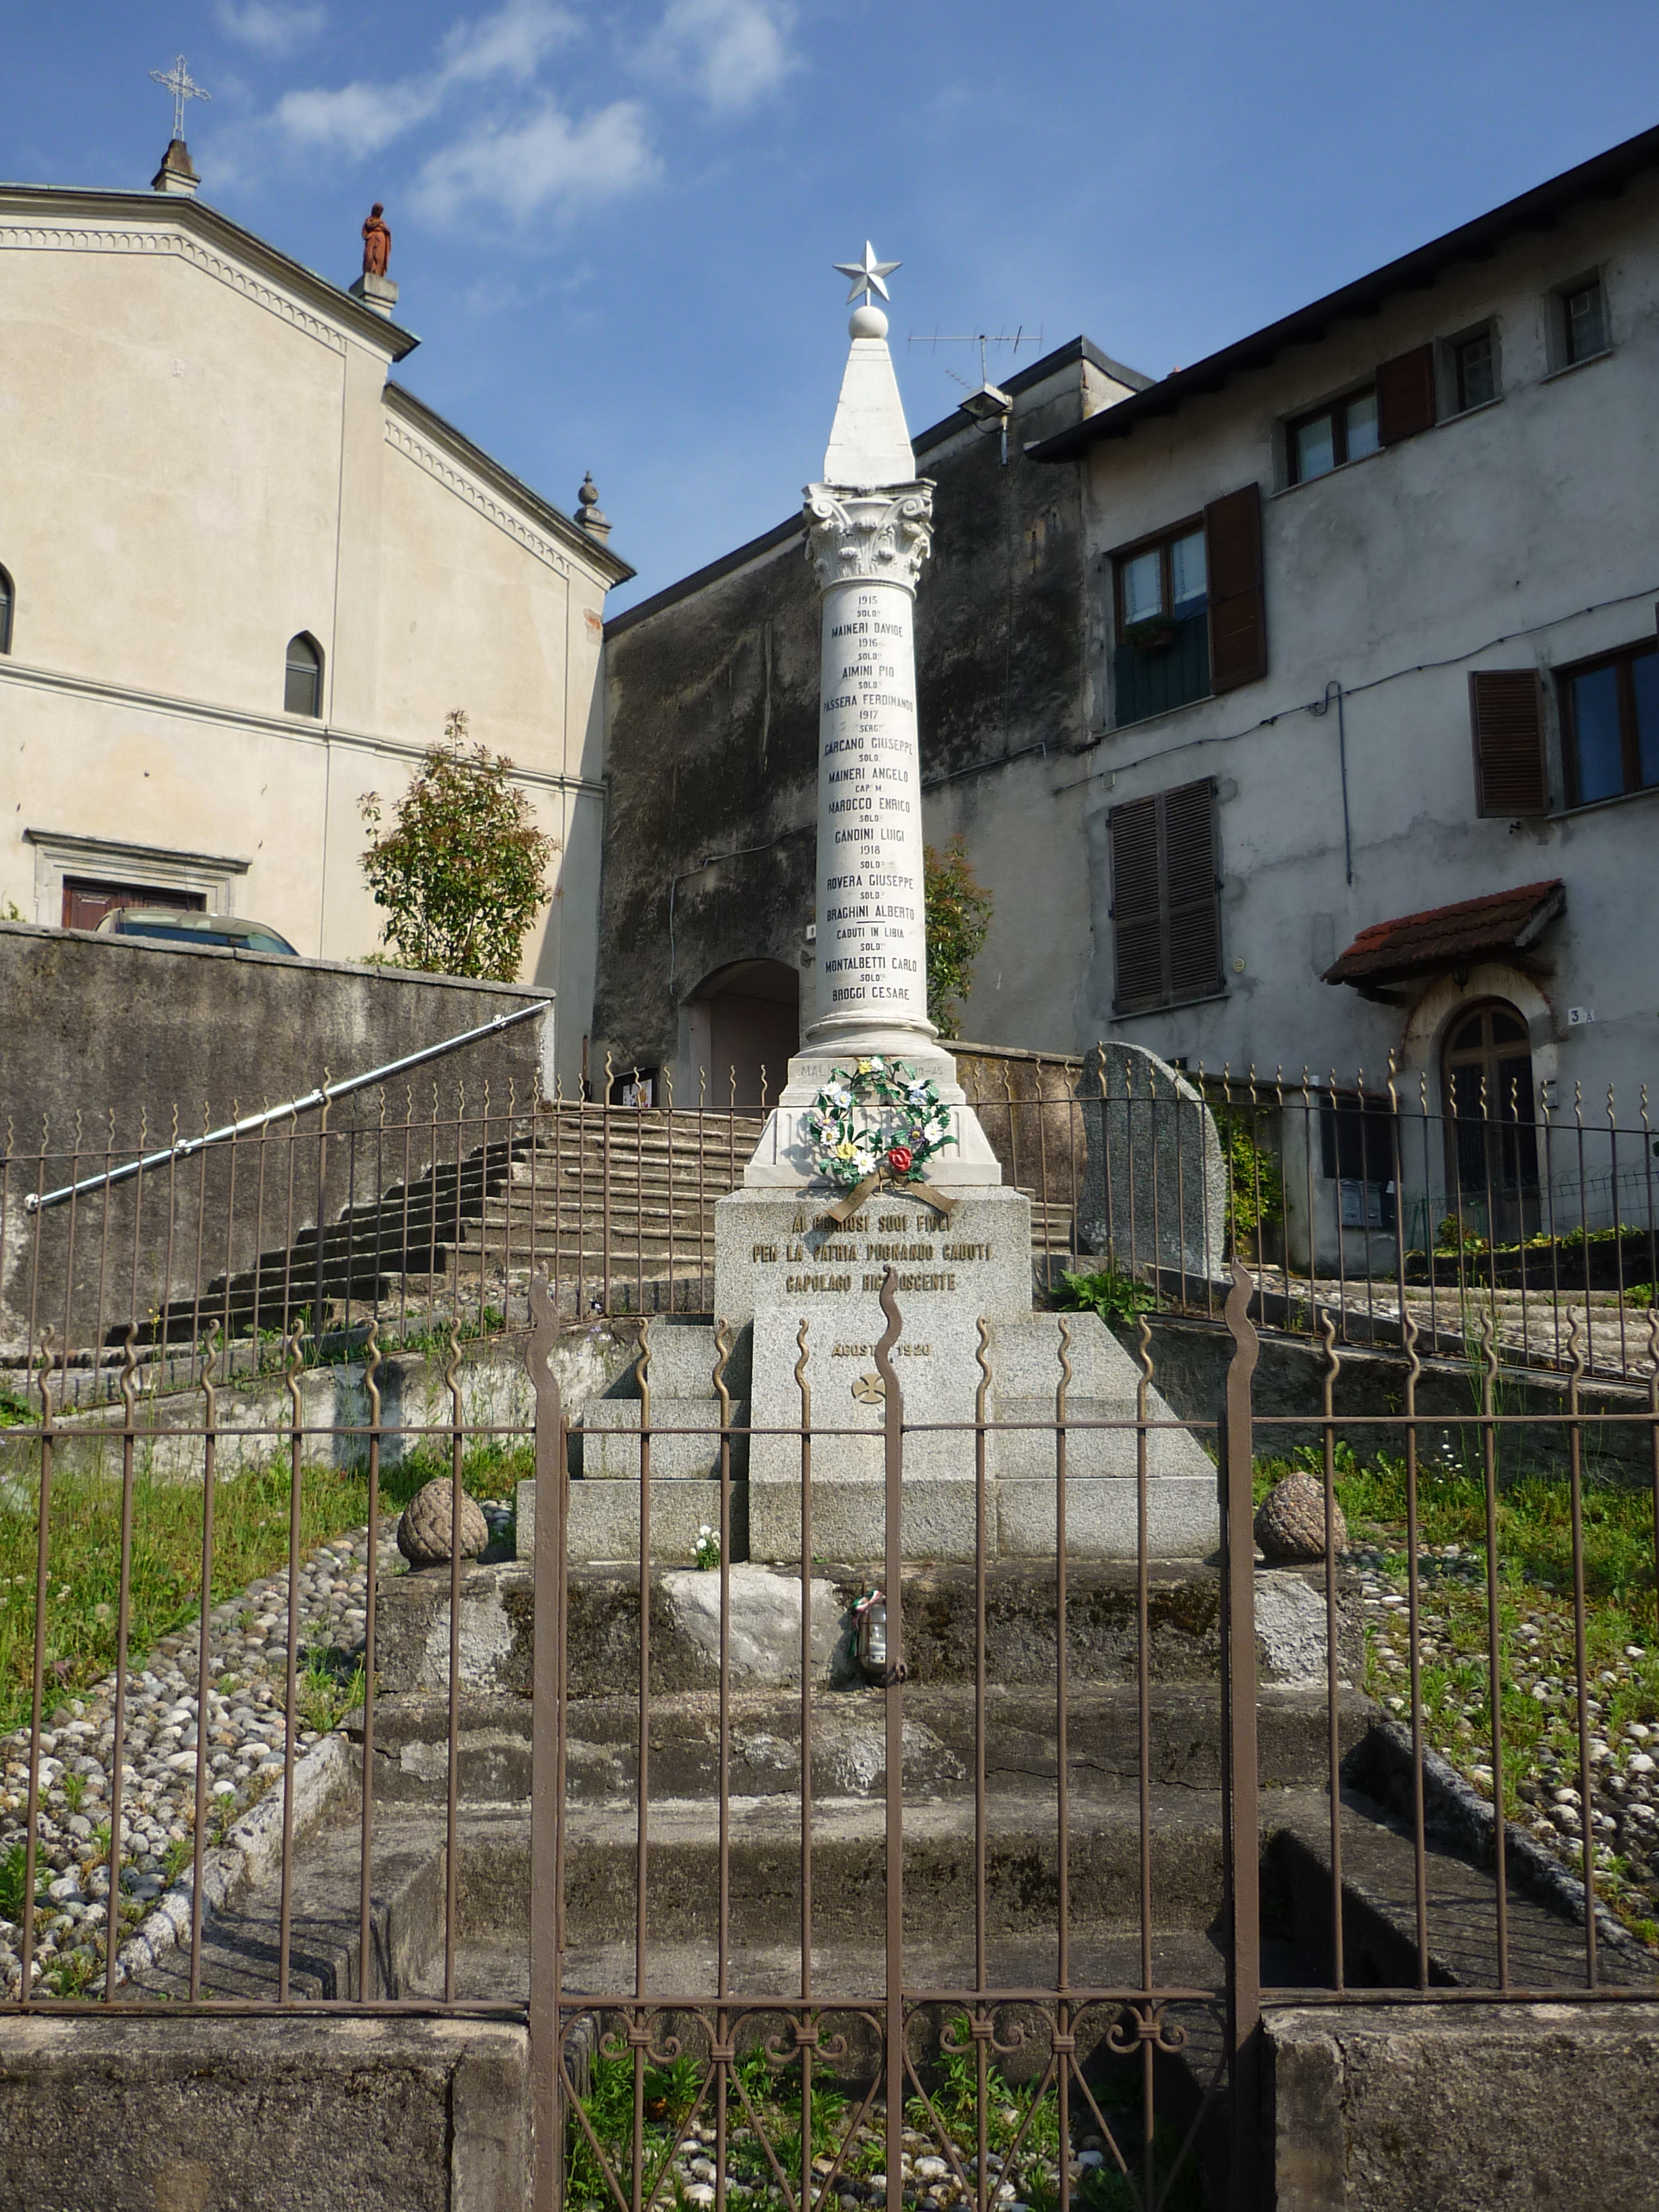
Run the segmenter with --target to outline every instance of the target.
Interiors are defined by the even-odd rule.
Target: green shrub
[[[1107,1266],[1091,1273],[1068,1271],[1062,1275],[1060,1285],[1054,1294],[1056,1305],[1062,1310],[1092,1311],[1109,1325],[1130,1320],[1139,1312],[1155,1308],[1157,1301],[1152,1291],[1135,1279]]]

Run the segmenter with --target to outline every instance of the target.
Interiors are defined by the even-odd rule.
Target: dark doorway
[[[63,927],[93,930],[112,910],[134,906],[184,911],[204,911],[206,899],[202,892],[162,887],[104,882],[65,877],[63,886]]]
[[[713,1108],[735,1105],[750,1109],[775,1104],[785,1081],[788,1060],[799,1049],[799,972],[775,960],[756,960],[734,963],[708,977],[691,995],[691,1056],[705,1102]]]
[[[1527,1025],[1518,1010],[1505,1001],[1492,1000],[1459,1016],[1449,1032],[1443,1054],[1448,1117],[1449,1169],[1455,1183],[1464,1222],[1495,1243],[1508,1243],[1534,1232],[1538,1224],[1539,1177],[1531,1055]]]

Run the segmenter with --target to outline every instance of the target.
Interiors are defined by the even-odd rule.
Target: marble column
[[[931,544],[933,483],[918,477],[880,310],[866,301],[851,317],[849,352],[821,478],[804,492],[807,547],[823,599],[817,809],[817,954],[811,1018],[775,1111],[744,1176],[748,1187],[801,1187],[812,1175],[802,1116],[838,1066],[873,1054],[897,1059],[933,1079],[952,1117],[953,1139],[930,1170],[932,1181],[982,1188],[1000,1183],[1000,1171],[927,1015],[923,839],[913,627],[915,587]]]
[[[932,485],[916,482],[860,496],[819,484],[808,489],[809,547],[823,598],[817,884],[817,955],[815,1015],[805,1041],[807,1051],[841,1049],[903,1054],[933,1043],[937,1033],[927,1015],[923,847],[912,622],[915,582],[929,546]]]

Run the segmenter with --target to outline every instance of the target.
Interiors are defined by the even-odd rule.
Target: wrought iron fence
[[[50,1327],[66,1407],[110,1398],[131,1320],[147,1393],[186,1381],[203,1330],[215,1331],[225,1380],[267,1370],[297,1326],[308,1352],[350,1352],[374,1317],[384,1347],[420,1340],[458,1316],[470,1336],[523,1325],[531,1275],[547,1273],[569,1314],[712,1313],[715,1201],[740,1183],[767,1108],[677,1103],[665,1078],[626,1082],[607,1066],[605,1093],[653,1103],[459,1096],[453,1105],[381,1092],[204,1139],[173,1125],[161,1146],[143,1127],[9,1138],[0,1171],[0,1377],[33,1370]],[[1328,1315],[1341,1344],[1401,1347],[1408,1317],[1424,1353],[1466,1360],[1480,1330],[1494,1330],[1505,1365],[1566,1372],[1573,1331],[1590,1376],[1638,1381],[1659,1272],[1659,1147],[1643,1091],[1636,1116],[1512,1095],[1454,1112],[1423,1083],[1218,1076],[1200,1068],[1152,1077],[1126,1053],[1103,1046],[1085,1060],[966,1048],[965,1085],[1010,1182],[1031,1198],[1034,1271],[1041,1289],[1123,1319],[1149,1297],[1169,1311],[1218,1320],[1235,1257],[1252,1271],[1261,1326],[1316,1340]]]
[[[532,1281],[524,1395],[491,1415],[468,1400],[459,1314],[448,1316],[439,1410],[387,1419],[378,1319],[368,1322],[357,1419],[308,1419],[304,1332],[289,1331],[273,1404],[240,1392],[232,1419],[212,1334],[193,1352],[192,1481],[150,1480],[129,1333],[100,1458],[60,1396],[64,1370],[44,1342],[5,1437],[4,1832],[5,2002],[41,2013],[355,2009],[501,2014],[528,2023],[534,2058],[539,2202],[639,2211],[691,2189],[770,2188],[800,2212],[840,2196],[923,2206],[948,2181],[983,2212],[1008,2201],[1154,2204],[1259,2203],[1258,2045],[1262,2001],[1446,2002],[1653,1996],[1643,1905],[1659,1883],[1648,1741],[1659,1732],[1659,1335],[1649,1329],[1644,1403],[1587,1416],[1577,1344],[1559,1413],[1514,1411],[1487,1332],[1479,1406],[1456,1431],[1417,1403],[1420,1367],[1409,1310],[1397,1405],[1376,1418],[1334,1412],[1343,1352],[1325,1313],[1326,1394],[1308,1468],[1324,1526],[1323,1562],[1302,1571],[1260,1565],[1250,1534],[1256,1489],[1281,1467],[1290,1418],[1252,1413],[1261,1284],[1242,1263],[1229,1273],[1225,1394],[1204,1419],[1177,1420],[1160,1395],[1149,1325],[1117,1405],[1072,1403],[1068,1321],[1056,1323],[1053,1407],[1039,1419],[997,1419],[984,1330],[974,1418],[962,1421],[974,1538],[964,1568],[931,1571],[906,1540],[907,1472],[939,1425],[906,1419],[897,1277],[888,1271],[875,1364],[880,1428],[850,1430],[811,1404],[802,1325],[799,1420],[768,1432],[732,1419],[729,1330],[716,1334],[705,1557],[702,1674],[668,1615],[657,1528],[690,1479],[653,1470],[686,1429],[653,1419],[649,1365],[660,1320],[641,1328],[634,1565],[619,1572],[572,1558],[572,1426],[555,1361],[568,1300]],[[763,1434],[798,1455],[801,1541],[775,1579],[799,1590],[793,1680],[759,1698],[732,1658],[744,1455]],[[436,1465],[455,1527],[483,1471],[533,1476],[534,1525],[524,1560],[389,1574],[387,1507]],[[836,1572],[817,1560],[823,1447],[850,1433],[878,1455],[882,1552]],[[1185,1432],[1216,1464],[1221,1548],[1209,1562],[1161,1562],[1153,1544],[1162,1440]],[[1012,1565],[995,1556],[987,1472],[1013,1439],[1047,1455],[1052,1552]],[[361,1515],[362,1623],[308,1658],[307,1595]],[[253,1679],[266,1685],[262,1802],[246,1758],[216,1765],[227,1708]],[[1595,1435],[1621,1421],[1649,1443],[1651,1486],[1608,1493],[1592,1480]],[[1087,1559],[1083,1501],[1104,1484],[1128,1505],[1115,1559]],[[1521,1444],[1555,1546],[1546,1577],[1504,1462]],[[1357,1560],[1338,1556],[1339,1487],[1370,1528]],[[528,1920],[492,1924],[472,1887],[479,1866]],[[1607,1569],[1597,1510],[1621,1499],[1622,1563]],[[318,1674],[356,1705],[308,1708]],[[823,1651],[823,1583],[841,1642]]]

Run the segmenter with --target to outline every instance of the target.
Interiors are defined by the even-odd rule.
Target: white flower
[[[714,1532],[711,1525],[705,1523],[700,1525],[699,1533],[700,1537],[708,1538],[713,1535]]]

